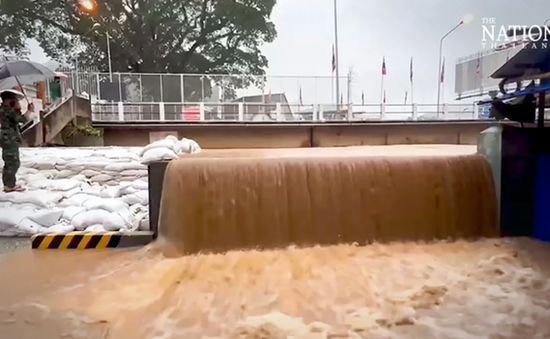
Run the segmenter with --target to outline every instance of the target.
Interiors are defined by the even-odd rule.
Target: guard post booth
[[[491,103],[491,116],[498,120],[511,119],[512,123],[495,122],[493,126],[480,134],[478,146],[478,151],[486,156],[492,168],[499,203],[501,236],[529,236],[545,241],[550,241],[550,125],[546,120],[545,114],[550,102],[550,49],[544,48],[542,41],[529,43],[490,77],[501,80],[500,93],[494,98],[480,102],[480,105]],[[513,84],[510,92],[505,91],[506,84]]]

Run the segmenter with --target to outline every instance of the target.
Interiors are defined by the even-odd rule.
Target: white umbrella
[[[17,97],[17,100],[23,100],[25,98],[25,94],[19,91],[12,89],[9,89],[5,90],[1,90],[0,93],[1,94],[5,92],[9,92],[13,94]]]
[[[5,89],[11,89],[18,86],[40,82],[55,78],[55,73],[41,64],[35,62],[24,60],[17,60],[15,61],[5,61],[0,67],[0,90]]]

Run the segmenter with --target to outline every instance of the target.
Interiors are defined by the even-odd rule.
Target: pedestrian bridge
[[[286,102],[267,103],[247,102],[220,102],[216,103],[200,102],[178,103],[159,102],[143,103],[126,103],[122,102],[106,103],[95,102],[92,106],[93,121],[98,122],[171,122],[175,121],[186,122],[249,122],[256,121],[285,122],[368,121],[434,121],[457,120],[479,120],[476,104],[443,104],[438,109],[436,104],[412,104],[408,105],[390,104],[347,104],[338,106],[331,104],[294,105]]]
[[[234,103],[120,103],[97,103],[92,105],[94,127],[102,129],[104,146],[142,146],[171,134],[196,140],[204,148],[240,148],[317,147],[363,145],[418,144],[476,144],[478,134],[490,124],[489,120],[479,120],[475,105],[442,105],[438,114],[436,105],[394,105],[390,104],[366,105],[343,105],[339,107],[321,104],[298,108],[282,103],[271,104],[238,102]]]

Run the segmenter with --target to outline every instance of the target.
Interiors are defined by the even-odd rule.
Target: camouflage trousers
[[[4,187],[12,188],[16,187],[16,174],[20,166],[19,146],[17,143],[9,142],[2,142],[2,159],[4,162],[4,166],[2,172],[2,179]]]

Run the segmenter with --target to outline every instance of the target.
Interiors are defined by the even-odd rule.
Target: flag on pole
[[[332,47],[332,72],[335,72],[336,68],[336,61],[335,48],[333,44]]]
[[[410,62],[410,81],[412,84],[413,80],[413,57],[411,57]]]
[[[386,103],[386,92],[384,89],[383,96],[383,103]]]
[[[382,70],[382,75],[387,75],[387,71],[386,67],[385,56],[383,57]]]
[[[476,74],[476,77],[479,78],[481,77],[481,55],[479,52],[477,60]]]
[[[408,91],[405,91],[405,100],[404,101],[405,105],[407,105],[407,101]]]
[[[441,71],[441,83],[444,83],[445,75],[445,59],[444,57]]]
[[[364,90],[363,89],[361,98],[362,102],[363,107],[365,104]]]
[[[300,85],[299,92],[299,101],[301,107],[303,104],[302,93],[302,89]]]

